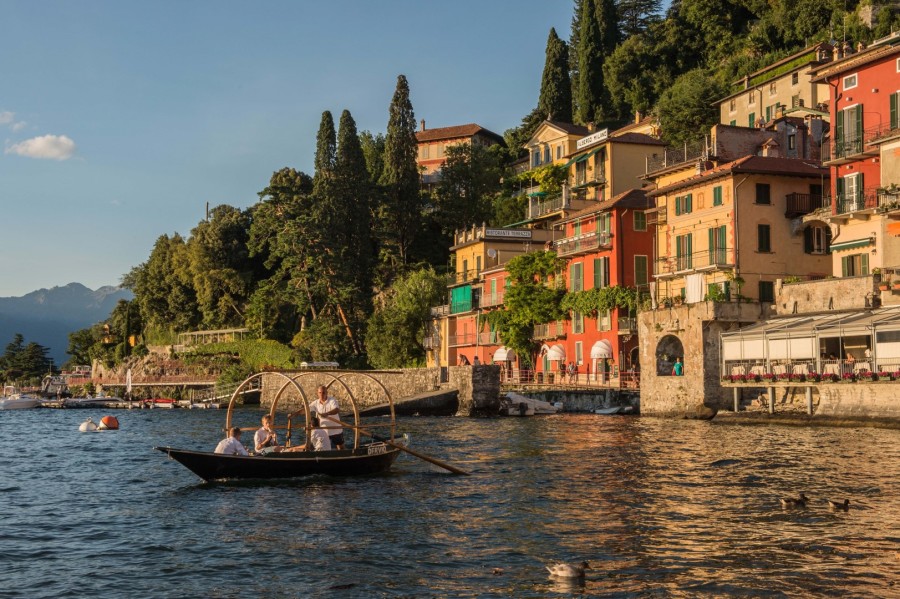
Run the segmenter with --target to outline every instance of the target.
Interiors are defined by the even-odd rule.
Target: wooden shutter
[[[686,234],[687,249],[686,247],[687,259],[688,262],[687,267],[692,269],[692,233]]]
[[[648,284],[648,260],[647,256],[637,255],[634,258],[634,266],[635,286],[640,286]]]
[[[709,260],[709,265],[714,264],[716,252],[716,241],[715,236],[716,228],[708,228],[708,238]]]
[[[864,253],[860,255],[860,266],[861,266],[860,270],[859,275],[868,275],[869,273],[868,261],[869,261],[869,253]]]
[[[843,154],[841,146],[844,135],[844,111],[840,110],[836,112],[836,121],[833,136],[836,150],[834,155],[839,156]]]
[[[809,254],[813,252],[813,232],[812,227],[808,227],[803,230],[804,242],[804,252]]]
[[[842,257],[841,259],[842,275],[844,277],[848,276],[848,272],[849,258],[847,257]]]
[[[686,207],[684,211],[686,213],[691,213],[692,211],[692,194],[688,194],[685,198],[686,202]]]
[[[676,196],[675,201],[675,215],[677,216],[681,214],[681,198],[680,196]]]
[[[897,129],[900,125],[898,117],[898,101],[900,101],[900,92],[897,92],[889,96],[890,124],[890,129]]]
[[[863,136],[863,105],[858,105],[855,110],[856,132],[856,142],[854,146],[857,152],[862,150]]]

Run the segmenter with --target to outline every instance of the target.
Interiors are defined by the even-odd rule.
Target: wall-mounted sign
[[[608,128],[606,128],[590,135],[577,140],[575,148],[579,150],[599,142],[606,140],[608,137]]]
[[[485,237],[516,238],[530,239],[532,236],[532,230],[512,229],[493,229],[489,228],[485,230]]]

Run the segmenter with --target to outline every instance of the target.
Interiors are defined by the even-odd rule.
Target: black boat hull
[[[319,474],[334,476],[355,476],[377,474],[388,470],[400,453],[400,449],[377,443],[352,450],[341,450],[317,452],[286,452],[260,456],[236,456],[163,447],[154,448],[167,454],[206,481],[233,479],[270,479],[291,478]]]

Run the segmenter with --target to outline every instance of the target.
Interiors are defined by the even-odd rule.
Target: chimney
[[[589,132],[593,132],[595,128],[595,126],[594,122],[588,122],[586,125],[587,128]]]
[[[640,123],[642,119],[642,115],[640,111],[636,111],[635,114],[635,124],[636,124]]]
[[[834,46],[833,51],[833,60],[837,61],[844,57],[842,51],[841,46],[839,43]]]
[[[426,129],[426,123],[424,119],[421,119],[420,124],[420,129],[423,133]]]

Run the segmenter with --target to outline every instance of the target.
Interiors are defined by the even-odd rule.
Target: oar
[[[406,452],[418,458],[431,463],[458,475],[470,475],[470,473],[426,455],[408,448],[403,445],[395,443],[386,439],[381,439],[373,433],[365,428],[340,421],[330,417],[320,415],[320,419],[330,421],[345,427],[351,428],[357,430],[370,437],[377,439],[386,444]]]

